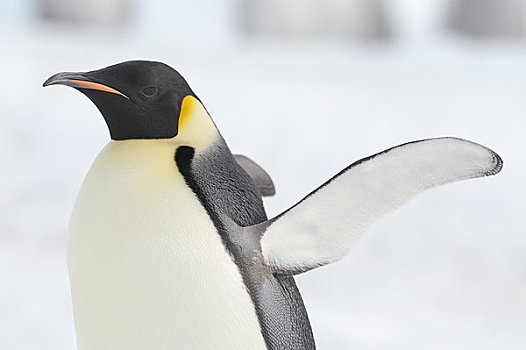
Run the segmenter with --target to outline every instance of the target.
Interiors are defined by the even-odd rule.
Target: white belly
[[[110,143],[97,158],[82,185],[71,219],[68,247],[68,261],[78,346],[78,350],[109,350],[244,349],[266,349],[255,311],[238,269],[225,249],[215,228],[204,209],[175,167],[173,145],[155,141],[120,141]]]

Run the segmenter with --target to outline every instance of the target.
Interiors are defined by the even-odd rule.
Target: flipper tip
[[[490,176],[498,174],[502,169],[503,167],[503,160],[496,152],[492,151],[491,152],[493,157],[492,159],[492,163],[493,167],[488,171],[486,172],[486,176]]]

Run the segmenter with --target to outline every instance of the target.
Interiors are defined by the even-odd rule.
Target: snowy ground
[[[266,201],[270,216],[287,208],[350,162],[402,142],[427,137],[450,135],[467,138],[493,148],[505,159],[504,171],[496,177],[455,184],[426,193],[375,226],[345,261],[303,275],[297,278],[310,314],[319,349],[464,349],[526,349],[526,274],[525,175],[526,49],[511,45],[470,45],[466,42],[446,41],[429,44],[344,48],[334,45],[254,45],[244,42],[226,49],[154,44],[145,40],[134,42],[114,36],[99,42],[89,35],[59,35],[54,31],[42,31],[37,35],[2,36],[0,100],[0,158],[3,164],[0,179],[0,350],[74,349],[74,335],[64,254],[68,217],[78,187],[93,158],[108,139],[107,130],[95,107],[83,96],[72,89],[57,87],[41,89],[42,82],[54,72],[95,69],[127,59],[141,58],[163,60],[180,70],[206,105],[234,152],[247,154],[266,168],[276,181],[278,195]]]

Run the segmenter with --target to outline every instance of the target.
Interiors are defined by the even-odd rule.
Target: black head
[[[106,121],[112,139],[116,140],[135,139],[148,139],[171,138],[177,135],[182,102],[185,97],[190,95],[197,98],[183,77],[174,69],[163,63],[150,61],[127,61],[98,70],[84,73],[58,73],[49,78],[43,85],[61,84],[76,88],[88,97],[98,108]]]

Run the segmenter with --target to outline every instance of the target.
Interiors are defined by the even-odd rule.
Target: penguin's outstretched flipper
[[[269,197],[275,195],[275,188],[272,180],[269,174],[259,165],[255,162],[249,158],[243,155],[235,154],[234,157],[237,162],[248,174],[252,179],[256,185],[262,197]]]
[[[422,191],[450,182],[497,174],[501,169],[503,164],[501,159],[494,151],[469,141],[456,138],[438,138],[412,142],[394,147],[356,162],[343,170],[291,208],[276,217],[261,224],[244,228],[249,232],[261,235],[261,251],[265,263],[274,273],[292,275],[340,260],[348,253],[362,234],[375,222],[390,212],[398,208]]]

